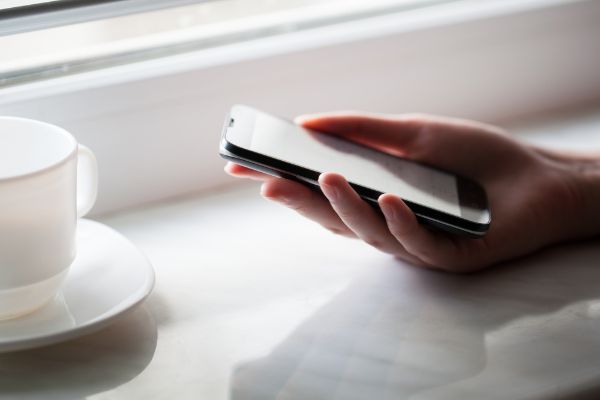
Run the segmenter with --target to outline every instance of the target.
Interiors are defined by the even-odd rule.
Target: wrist
[[[600,153],[596,155],[586,155],[574,153],[562,152],[538,148],[538,154],[542,155],[542,167],[552,189],[548,193],[551,197],[550,202],[556,204],[550,220],[555,222],[552,225],[553,241],[559,241],[589,237],[600,234]]]
[[[572,164],[572,169],[574,173],[576,182],[579,187],[581,199],[581,207],[580,214],[582,226],[582,235],[589,236],[600,234],[600,154],[596,157],[583,156],[575,157]]]

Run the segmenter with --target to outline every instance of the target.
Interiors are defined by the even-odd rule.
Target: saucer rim
[[[16,339],[3,340],[0,336],[0,353],[4,353],[32,349],[59,343],[66,341],[95,332],[112,324],[116,319],[121,318],[133,311],[147,299],[154,289],[156,281],[154,269],[148,257],[127,238],[123,235],[109,226],[99,222],[82,218],[78,223],[83,223],[97,226],[110,231],[112,235],[116,236],[137,251],[138,255],[143,258],[147,276],[143,285],[119,304],[115,309],[91,319],[80,325],[50,334],[33,335],[21,337]],[[69,280],[68,274],[63,284]],[[103,317],[108,314],[108,317]]]

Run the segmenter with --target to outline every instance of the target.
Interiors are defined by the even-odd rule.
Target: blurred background
[[[366,0],[210,0],[50,0],[46,1],[0,0],[0,114],[35,118],[64,126],[96,153],[100,166],[100,194],[94,213],[101,214],[159,200],[211,190],[234,184],[222,171],[223,162],[217,155],[223,118],[232,104],[243,103],[289,118],[302,113],[342,109],[393,113],[422,112],[445,114],[503,124],[526,138],[531,125],[540,133],[540,123],[574,135],[568,146],[584,149],[599,141],[600,111],[600,2],[593,0]],[[556,135],[543,139],[551,145]]]

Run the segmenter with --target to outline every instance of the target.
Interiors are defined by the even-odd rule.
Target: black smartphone
[[[476,237],[482,237],[490,227],[491,217],[484,189],[473,181],[439,169],[395,156],[331,135],[303,128],[290,121],[241,105],[234,105],[226,118],[220,148],[220,155],[226,159],[255,170],[279,177],[295,180],[319,190],[318,177],[322,172],[335,172],[343,175],[360,196],[379,210],[377,199],[382,193],[393,193],[402,198],[421,223],[453,233]]]

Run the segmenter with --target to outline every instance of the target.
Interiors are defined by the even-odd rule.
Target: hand
[[[225,170],[232,175],[263,180],[262,195],[289,207],[337,234],[359,239],[380,250],[417,265],[455,272],[470,272],[506,260],[527,254],[553,243],[600,233],[600,217],[595,210],[595,222],[585,212],[594,209],[591,197],[598,196],[600,162],[596,159],[554,152],[518,142],[499,128],[471,121],[421,115],[382,116],[351,113],[336,113],[301,117],[297,122],[308,128],[342,137],[396,155],[433,165],[477,181],[486,189],[492,215],[491,228],[483,239],[472,239],[429,229],[418,223],[414,214],[398,196],[388,193],[378,199],[384,218],[361,199],[340,174],[323,173],[318,180],[325,197],[296,182],[272,177],[229,162]]]

